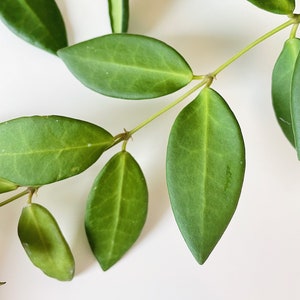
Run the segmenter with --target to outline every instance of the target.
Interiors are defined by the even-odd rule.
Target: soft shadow
[[[129,32],[133,31],[135,33],[143,33],[147,32],[152,28],[159,22],[160,22],[164,15],[171,7],[171,5],[176,1],[172,0],[162,0],[164,1],[158,0],[135,0],[130,3],[130,13]]]

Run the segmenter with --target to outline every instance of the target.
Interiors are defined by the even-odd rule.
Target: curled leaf
[[[56,221],[47,209],[38,204],[32,204],[23,208],[18,225],[18,234],[21,242],[28,256],[34,265],[42,270],[47,275],[62,281],[68,281],[73,278],[75,266],[74,259],[70,249]]]
[[[200,264],[204,263],[221,237],[235,212],[242,186],[245,167],[245,157],[243,140],[239,125],[232,112],[222,97],[211,88],[204,88],[195,100],[184,108],[177,117],[170,133],[167,152],[167,184],[173,212],[177,223],[186,243],[195,258]]]
[[[84,85],[102,94],[117,98],[130,99],[147,99],[162,96],[173,92],[188,84],[193,78],[192,72],[189,66],[181,55],[171,47],[161,41],[148,37],[140,35],[124,34],[112,34],[90,40],[59,50],[58,53],[69,69]]]
[[[3,193],[9,192],[14,190],[18,188],[18,185],[3,178],[0,178],[0,194]]]
[[[114,140],[111,134],[102,128],[87,122],[70,118],[58,116],[34,116],[14,119],[0,124],[0,176],[21,186],[39,186],[64,179],[79,174],[93,164],[106,149],[111,146]]]
[[[273,106],[277,120],[283,132],[292,145],[295,146],[293,124],[292,126],[291,111],[292,83],[294,75],[296,68],[296,61],[300,51],[300,40],[296,38],[293,38],[286,41],[282,50],[277,60],[273,70],[272,77],[272,96]]]
[[[270,12],[272,12],[278,14],[283,14],[287,15],[293,13],[293,12],[295,8],[295,0],[247,0],[258,7]]]
[[[17,35],[33,45],[55,54],[59,49],[68,46],[67,40],[66,31],[62,17],[58,7],[54,0],[28,0],[24,1],[0,0],[0,17],[5,24]]]
[[[111,158],[98,175],[89,194],[85,219],[85,226],[88,239],[92,250],[103,270],[107,270],[120,259],[138,238],[145,222],[147,213],[148,193],[145,179],[139,166],[132,156],[128,152],[122,151]]]
[[[295,146],[297,153],[299,161],[300,159],[300,89],[299,85],[300,81],[300,51],[298,48],[298,53],[294,53],[294,55],[298,54],[295,63],[291,86],[291,115],[292,125],[294,136],[295,142]]]
[[[109,12],[112,31],[114,33],[123,33],[127,32],[128,27],[129,13],[129,0],[108,0],[109,8]]]

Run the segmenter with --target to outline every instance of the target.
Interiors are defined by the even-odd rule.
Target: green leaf
[[[188,84],[193,78],[192,72],[189,66],[180,54],[171,47],[160,41],[146,36],[126,34],[111,34],[77,44],[60,50],[58,54],[63,60],[72,73],[86,86],[100,93],[113,97],[128,99],[145,99],[159,97],[173,92]]]
[[[294,132],[295,145],[299,161],[300,159],[300,89],[299,85],[300,81],[300,51],[298,48],[298,55],[295,64],[291,87],[291,115],[293,132]]]
[[[112,31],[114,33],[123,33],[127,32],[128,28],[129,12],[129,0],[108,0],[109,8],[109,12]]]
[[[54,0],[17,0],[0,0],[0,17],[2,20],[16,35],[37,47],[41,48],[55,55],[58,49],[68,46],[64,23],[58,7]]]
[[[293,12],[295,8],[295,0],[247,0],[250,2],[260,8],[264,9],[264,10],[279,14],[283,14],[287,15],[293,13]]]
[[[7,282],[0,282],[0,286],[5,284]]]
[[[8,121],[0,124],[0,176],[21,186],[39,186],[64,179],[78,174],[86,169],[96,161],[99,157],[114,141],[113,137],[105,130],[93,124],[86,122],[70,118],[58,116],[34,116],[32,117],[24,117]]]
[[[74,259],[70,249],[58,226],[57,222],[47,209],[38,204],[31,204],[23,209],[18,225],[18,234],[21,242],[28,256],[34,265],[42,270],[47,275],[62,281],[68,281],[73,278],[75,266]]]
[[[245,165],[245,157],[243,140],[239,125],[232,112],[222,97],[211,88],[204,88],[195,100],[185,107],[177,117],[170,133],[167,152],[167,184],[173,212],[177,223],[186,243],[195,258],[200,264],[204,263],[221,237],[232,217],[236,208],[242,187]]]
[[[17,189],[18,187],[18,185],[3,178],[0,178],[0,194],[3,193],[9,192]]]
[[[294,76],[296,61],[300,51],[300,39],[293,38],[286,41],[282,50],[277,60],[273,70],[272,77],[272,92],[273,106],[277,120],[283,132],[292,145],[295,146],[293,129],[291,117],[291,107],[292,85],[292,81]]]
[[[85,221],[86,232],[92,250],[100,265],[103,270],[107,270],[120,259],[123,255],[133,244],[139,236],[145,222],[147,213],[148,194],[145,179],[139,166],[132,156],[128,152],[122,151],[113,156],[98,175],[94,183],[88,198]]]

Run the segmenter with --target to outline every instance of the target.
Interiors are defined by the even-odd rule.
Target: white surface
[[[180,235],[171,212],[165,182],[165,155],[168,133],[176,115],[187,102],[174,109],[139,132],[128,145],[128,149],[136,158],[142,167],[148,182],[150,195],[149,213],[146,225],[137,243],[116,265],[106,272],[102,271],[93,257],[84,234],[83,219],[85,200],[94,177],[107,160],[118,148],[106,154],[91,168],[79,176],[42,188],[35,200],[44,205],[54,214],[73,250],[77,266],[75,279],[70,283],[62,283],[45,276],[30,263],[18,240],[16,229],[19,215],[25,201],[21,199],[0,209],[0,280],[8,282],[0,288],[0,300],[97,299],[114,300],[118,299],[143,300],[166,299],[179,300],[194,299],[217,300],[265,300],[300,299],[300,166],[294,151],[283,136],[277,124],[272,110],[270,92],[270,81],[273,65],[290,31],[286,30],[256,48],[220,74],[212,87],[225,97],[239,120],[245,139],[247,155],[247,168],[244,186],[237,211],[224,235],[204,266],[197,265]],[[59,59],[27,44],[12,34],[4,25],[0,23],[0,92],[1,102],[0,121],[26,115],[43,114],[56,114],[74,117],[96,123],[115,134],[133,127],[174,99],[176,95],[167,96],[163,100],[137,101],[120,101],[99,95],[81,85],[69,72]],[[264,33],[286,20],[285,16],[278,16],[259,10],[244,0],[212,0],[208,1],[194,0],[185,1],[175,0],[131,0],[131,15],[130,32],[148,35],[164,40],[183,54],[196,73],[205,74],[213,70],[242,48]],[[59,4],[66,19],[71,44],[110,32],[106,1],[86,0],[59,0]],[[0,200],[4,200],[7,195],[1,195]]]

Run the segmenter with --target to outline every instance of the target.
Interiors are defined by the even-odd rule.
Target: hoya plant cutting
[[[196,74],[192,65],[175,49],[158,38],[128,32],[130,9],[129,0],[108,0],[108,13],[112,33],[69,45],[64,18],[54,0],[26,1],[0,0],[0,18],[7,27],[20,38],[45,51],[45,55],[53,55],[65,65],[65,72],[69,72],[87,88],[103,95],[123,101],[149,101],[168,95],[179,95],[170,103],[132,128],[127,128],[116,134],[89,121],[58,115],[43,115],[23,116],[0,123],[0,193],[8,196],[0,203],[1,207],[19,199],[25,199],[16,231],[26,254],[33,264],[49,276],[62,281],[72,280],[76,267],[76,261],[59,225],[50,211],[37,202],[36,192],[44,186],[78,175],[96,163],[107,150],[115,151],[95,178],[86,200],[83,225],[92,252],[104,272],[116,264],[138,239],[146,221],[148,209],[148,196],[147,180],[137,160],[127,149],[127,144],[136,142],[132,137],[180,103],[185,105],[173,122],[168,141],[165,162],[167,189],[173,214],[181,234],[196,263],[203,265],[210,256],[224,233],[236,210],[242,189],[246,166],[245,147],[242,130],[231,106],[213,86],[216,76],[250,50],[285,29],[290,28],[289,34],[283,43],[282,50],[274,66],[272,77],[271,96],[275,115],[282,132],[295,151],[295,161],[300,156],[300,41],[297,36],[300,15],[295,14],[295,0],[247,0],[267,12],[286,16],[286,21],[259,37],[208,74]]]

